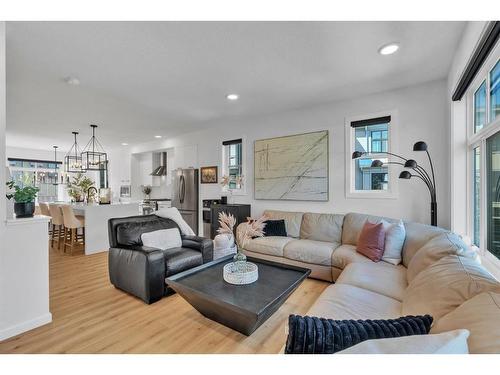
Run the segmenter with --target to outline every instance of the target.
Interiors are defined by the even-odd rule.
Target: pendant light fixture
[[[92,129],[92,136],[81,154],[82,166],[82,170],[86,171],[91,170],[99,171],[107,169],[107,155],[102,146],[95,136],[97,125],[89,125]]]
[[[53,146],[54,150],[54,181],[56,181],[51,184],[55,185],[58,185],[59,178],[58,171],[57,152],[57,148],[59,147],[55,145]]]
[[[81,151],[79,147],[77,142],[77,138],[78,132],[73,131],[72,133],[74,136],[74,143],[68,153],[65,157],[65,171],[69,173],[79,173],[84,172],[82,169],[82,160]]]

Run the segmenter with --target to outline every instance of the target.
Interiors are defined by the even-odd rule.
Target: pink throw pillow
[[[384,226],[382,222],[375,224],[366,221],[359,236],[358,241],[356,252],[364,255],[373,261],[376,262],[380,261],[383,255],[385,246],[385,233]]]

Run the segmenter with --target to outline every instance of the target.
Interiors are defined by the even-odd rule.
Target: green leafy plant
[[[7,199],[10,199],[14,198],[15,203],[27,203],[34,202],[37,194],[40,189],[36,187],[29,185],[22,186],[17,184],[13,181],[6,182],[6,184],[9,189],[14,191],[6,194]]]
[[[79,173],[71,179],[73,180],[69,182],[67,186],[68,195],[76,201],[78,202],[83,200],[83,197],[87,194],[90,187],[95,187],[95,183],[90,178],[86,176],[81,173]],[[94,192],[91,194],[93,198]],[[91,198],[91,197],[87,197],[87,199]]]

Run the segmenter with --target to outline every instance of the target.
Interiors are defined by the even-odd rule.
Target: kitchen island
[[[111,218],[135,216],[140,214],[139,202],[132,202],[128,203],[113,203],[104,205],[94,204],[72,203],[72,205],[75,215],[85,216],[85,254],[87,255],[109,250],[108,229],[108,220]]]

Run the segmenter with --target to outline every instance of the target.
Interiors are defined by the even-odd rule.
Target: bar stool
[[[69,204],[61,206],[64,225],[64,244],[63,251],[66,252],[66,246],[70,246],[71,254],[72,256],[74,247],[80,239],[82,244],[85,244],[85,222],[84,217],[79,217],[75,216],[73,209]],[[78,235],[78,229],[82,228],[82,233]]]
[[[52,225],[51,242],[51,247],[54,248],[54,242],[57,242],[57,247],[59,250],[64,239],[64,223],[62,213],[59,205],[55,204],[50,204],[48,207],[51,218]]]
[[[40,214],[46,216],[51,217],[51,216],[48,204],[47,203],[39,202]],[[51,233],[51,221],[50,219],[48,226],[49,224],[49,236]]]

